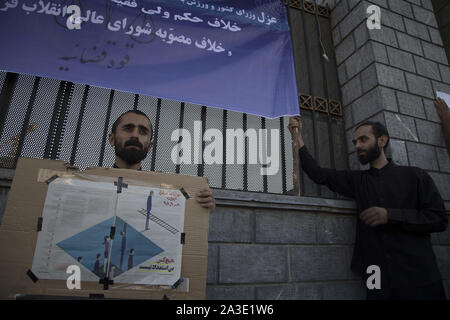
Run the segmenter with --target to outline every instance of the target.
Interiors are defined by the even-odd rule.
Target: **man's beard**
[[[367,150],[364,150],[366,153],[363,155],[358,154],[358,158],[361,164],[364,165],[370,163],[375,160],[380,156],[381,152],[381,148],[379,147],[377,142],[375,142],[373,147]]]
[[[145,150],[143,145],[139,141],[135,140],[129,140],[125,142],[123,148],[120,144],[116,139],[115,146],[115,153],[117,157],[118,157],[130,165],[138,163],[145,159],[147,155],[149,150]],[[126,148],[129,146],[135,146],[139,148]]]

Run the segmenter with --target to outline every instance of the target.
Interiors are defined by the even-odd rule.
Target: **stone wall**
[[[352,201],[237,192],[222,190],[215,190],[218,207],[210,216],[207,286],[206,298],[215,300],[292,299],[365,299],[365,285],[358,276],[350,270],[350,266],[355,234],[355,216],[354,205]],[[450,228],[443,233],[432,234],[432,243],[447,291],[450,293]]]
[[[332,7],[331,22],[345,117],[349,162],[352,169],[361,169],[351,142],[354,128],[365,120],[378,120],[386,125],[392,138],[388,154],[399,164],[421,167],[429,172],[446,202],[446,208],[450,211],[450,163],[445,148],[440,122],[433,105],[436,89],[450,93],[450,71],[436,20],[430,0],[388,1],[339,0],[327,2]],[[364,283],[349,270],[353,242],[355,221],[351,201],[266,195],[220,191],[218,195],[218,208],[211,216],[209,246],[207,299],[363,299],[365,295]],[[432,234],[432,242],[448,294],[450,287],[450,229],[443,233]],[[368,30],[366,23],[366,8],[373,3],[381,7],[381,30]]]
[[[366,120],[376,120],[385,123],[391,136],[391,145],[388,153],[399,164],[421,167],[429,172],[446,202],[446,207],[450,209],[450,161],[446,152],[441,125],[433,104],[436,91],[444,91],[450,93],[450,69],[430,0],[390,1],[383,0],[371,1],[340,0],[332,11],[332,30],[343,100],[348,146],[350,168],[360,168],[351,140],[355,126]],[[366,8],[372,4],[380,5],[382,26],[380,30],[368,30],[366,23]]]
[[[383,0],[373,1],[339,0],[332,11],[333,36],[344,105],[347,136],[349,141],[356,125],[367,119],[376,119],[386,124],[392,137],[390,152],[397,163],[422,167],[431,174],[446,201],[446,208],[450,211],[450,163],[445,151],[440,123],[432,103],[434,91],[440,89],[450,93],[450,72],[430,0]],[[355,217],[354,205],[352,201],[216,190],[217,208],[210,218],[208,269],[206,295],[207,299],[365,299],[365,286],[359,278],[349,270],[354,241]],[[448,298],[450,295],[450,228],[443,233],[432,234],[432,243],[445,284]],[[382,8],[382,29],[370,31],[366,28],[366,7],[374,2]],[[4,199],[13,173],[7,170],[0,172]],[[359,168],[352,144],[348,143],[351,168]]]
[[[354,237],[354,228],[353,203],[349,201],[294,197],[289,196],[267,195],[215,190],[218,207],[211,215],[210,220],[207,291],[207,299],[332,299],[338,296],[349,299],[364,298],[364,289],[358,278],[351,273],[349,265]]]
[[[298,299],[365,299],[365,287],[360,278],[350,270],[350,264],[354,241],[355,229],[355,214],[353,201],[305,197],[299,197],[220,190],[215,190],[217,208],[210,217],[208,260],[206,298],[211,300]],[[450,228],[445,233],[432,234],[432,242],[445,283],[447,292],[450,293]],[[15,170],[0,169],[0,207],[4,207]]]

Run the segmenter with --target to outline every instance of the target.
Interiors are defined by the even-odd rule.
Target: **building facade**
[[[270,120],[200,106],[195,106],[48,79],[2,73],[0,77],[0,144],[9,143],[9,149],[0,149],[0,213],[4,208],[14,172],[14,163],[19,156],[65,160],[80,167],[112,165],[113,151],[106,147],[106,134],[116,117],[131,106],[147,112],[157,127],[156,146],[144,164],[143,169],[204,176],[209,178],[216,197],[217,207],[210,217],[210,222],[206,298],[215,300],[244,299],[365,299],[365,284],[350,269],[355,233],[355,207],[353,202],[313,183],[298,169],[287,126],[288,118]],[[445,201],[446,210],[450,215],[450,160],[445,149],[441,125],[433,104],[436,91],[450,92],[450,72],[448,56],[448,27],[445,1],[417,0],[356,0],[318,1],[288,0],[286,4],[289,12],[299,93],[299,103],[304,121],[305,142],[321,166],[342,169],[361,169],[350,139],[356,126],[366,120],[380,121],[386,125],[391,137],[388,154],[398,164],[422,167],[431,175]],[[234,128],[280,128],[281,142],[281,169],[278,175],[263,177],[258,174],[260,166],[246,163],[237,166],[175,165],[170,160],[170,149],[164,141],[176,127],[191,128],[196,120],[201,120],[205,127]],[[447,292],[450,298],[450,229],[432,235],[432,243]],[[381,11],[381,28],[370,30],[367,26],[367,7],[377,5]],[[49,100],[54,112],[44,114]],[[95,125],[102,127],[101,133],[89,131]],[[179,114],[178,122],[171,119],[174,114]]]
[[[431,0],[379,0],[375,1],[339,0],[331,3],[331,28],[341,91],[347,141],[346,152],[351,169],[360,169],[351,140],[355,126],[366,120],[380,121],[386,125],[391,137],[390,156],[399,164],[422,167],[431,175],[445,201],[448,214],[450,209],[450,162],[445,149],[441,126],[432,101],[436,91],[450,92],[450,69]],[[353,202],[344,200],[306,197],[266,196],[222,191],[217,193],[218,208],[211,216],[209,246],[207,298],[212,299],[365,299],[365,283],[349,270],[353,248],[355,223]],[[445,284],[448,297],[450,292],[450,229],[444,232],[432,234],[432,243]],[[367,7],[374,4],[381,8],[381,29],[368,30],[367,25]]]

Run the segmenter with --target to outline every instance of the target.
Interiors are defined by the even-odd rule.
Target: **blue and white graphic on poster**
[[[218,0],[214,1],[186,0],[53,0],[0,0],[0,31],[2,46],[0,53],[0,70],[52,78],[157,97],[241,112],[273,118],[281,116],[299,114],[297,90],[290,33],[284,0]]]
[[[79,265],[81,272],[81,281],[93,281],[98,283],[100,279],[108,278],[116,283],[151,285],[172,285],[181,278],[182,246],[180,239],[184,228],[185,198],[179,190],[163,189],[129,185],[118,194],[116,186],[112,183],[87,181],[69,178],[58,178],[49,185],[43,211],[43,226],[38,235],[32,268],[33,273],[40,279],[53,279],[66,280],[68,276],[66,272],[69,265]],[[115,230],[112,234],[111,227]]]

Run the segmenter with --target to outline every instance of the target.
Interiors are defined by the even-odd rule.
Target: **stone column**
[[[430,0],[369,0],[340,0],[334,5],[331,15],[331,22],[345,117],[348,152],[350,167],[354,169],[360,168],[351,140],[356,126],[367,120],[380,121],[386,125],[392,140],[387,152],[398,164],[422,167],[430,173],[446,202],[446,207],[450,211],[450,162],[446,152],[441,125],[433,104],[437,90],[450,93],[450,71],[448,61]],[[367,7],[374,4],[381,8],[381,29],[369,30],[367,26]]]

